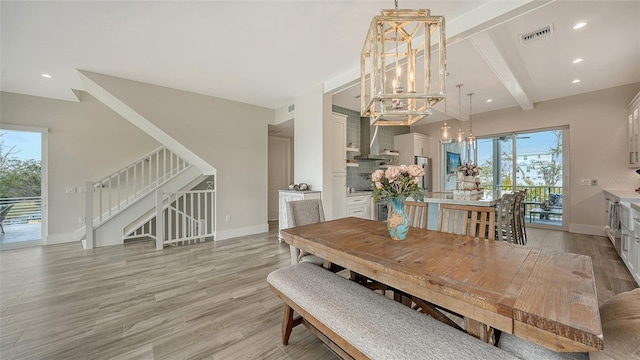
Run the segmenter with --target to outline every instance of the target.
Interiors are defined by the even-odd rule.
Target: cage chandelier
[[[382,10],[380,15],[374,17],[369,28],[361,54],[361,115],[370,117],[370,124],[378,126],[395,126],[410,125],[431,114],[431,107],[446,97],[445,87],[446,73],[446,49],[445,20],[443,16],[431,16],[428,9],[411,10],[398,8],[398,0],[395,0],[395,9]],[[439,30],[437,35],[439,59],[436,77],[432,77],[431,59],[432,45],[432,35]]]

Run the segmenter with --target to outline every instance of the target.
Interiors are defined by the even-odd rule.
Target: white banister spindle
[[[85,249],[93,249],[94,247],[93,219],[94,193],[94,186],[92,181],[86,181],[85,184]]]
[[[173,195],[170,195],[169,198],[168,217],[167,215],[168,222],[167,227],[168,227],[168,231],[167,240],[171,240],[173,237],[173,227],[175,219],[174,218],[175,216],[173,212],[174,207],[173,206]]]
[[[182,220],[181,223],[182,224],[181,233],[180,233],[182,238],[183,238],[187,237],[186,228],[187,224],[186,221],[186,217],[181,214],[182,215],[180,219]],[[181,196],[182,202],[182,210],[183,212],[186,211],[186,198],[183,194],[183,196]]]
[[[121,199],[120,201],[121,195],[121,184],[120,177],[121,179],[121,174],[122,173],[118,172],[117,179],[117,185],[118,189],[116,193],[117,208],[119,212],[120,208],[121,210]]]
[[[103,206],[103,191],[102,182],[100,182],[98,188],[98,214],[99,222],[102,222],[103,218],[102,210]]]
[[[170,177],[173,176],[173,172],[174,168],[173,166],[174,160],[174,156],[172,152],[170,155],[170,173],[169,171]]]
[[[163,218],[162,214],[163,210],[163,196],[161,190],[156,190],[156,250],[162,250],[164,245],[164,239]]]

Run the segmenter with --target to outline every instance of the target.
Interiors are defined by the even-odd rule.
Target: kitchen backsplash
[[[377,162],[373,161],[360,161],[358,167],[347,167],[347,186],[354,188],[356,191],[369,190],[372,184],[370,179],[371,175],[378,167]]]
[[[370,188],[371,183],[370,178],[370,174],[378,168],[378,162],[374,161],[359,161],[359,167],[347,167],[347,186],[360,190],[366,190]],[[341,114],[347,115],[347,131],[346,135],[347,139],[347,145],[352,144],[356,147],[360,148],[360,134],[361,118],[359,112],[333,105],[332,111]],[[409,126],[384,126],[379,128],[378,134],[380,149],[385,149],[394,150],[394,136],[411,132]],[[352,159],[359,153],[350,152],[346,154],[348,159]],[[370,140],[366,139],[367,143]]]

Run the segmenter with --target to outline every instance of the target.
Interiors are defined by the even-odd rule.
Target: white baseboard
[[[51,234],[48,235],[44,244],[48,245],[66,243],[78,241],[75,238],[75,234],[76,233],[72,232],[71,233],[55,234],[51,235]]]
[[[215,240],[223,240],[232,238],[257,234],[267,232],[269,231],[269,226],[270,225],[266,224],[259,225],[239,228],[224,230],[217,230],[216,233]]]
[[[591,235],[602,236],[606,236],[605,229],[604,231],[604,226],[599,226],[579,224],[569,224],[569,232],[574,233]]]

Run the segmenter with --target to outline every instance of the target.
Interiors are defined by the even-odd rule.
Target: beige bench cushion
[[[521,359],[530,360],[587,360],[589,357],[589,353],[583,352],[557,352],[507,333],[502,333],[499,340],[498,347],[506,351],[507,351]]]
[[[372,359],[389,360],[403,360],[488,359],[492,360],[507,359],[518,360],[510,354],[407,307],[325,269],[308,263],[301,263],[271,272],[266,279],[271,285],[355,347]]]
[[[590,353],[590,360],[627,360],[640,359],[640,287],[631,291],[619,294],[604,302],[600,307],[600,313],[604,339],[604,350]]]

